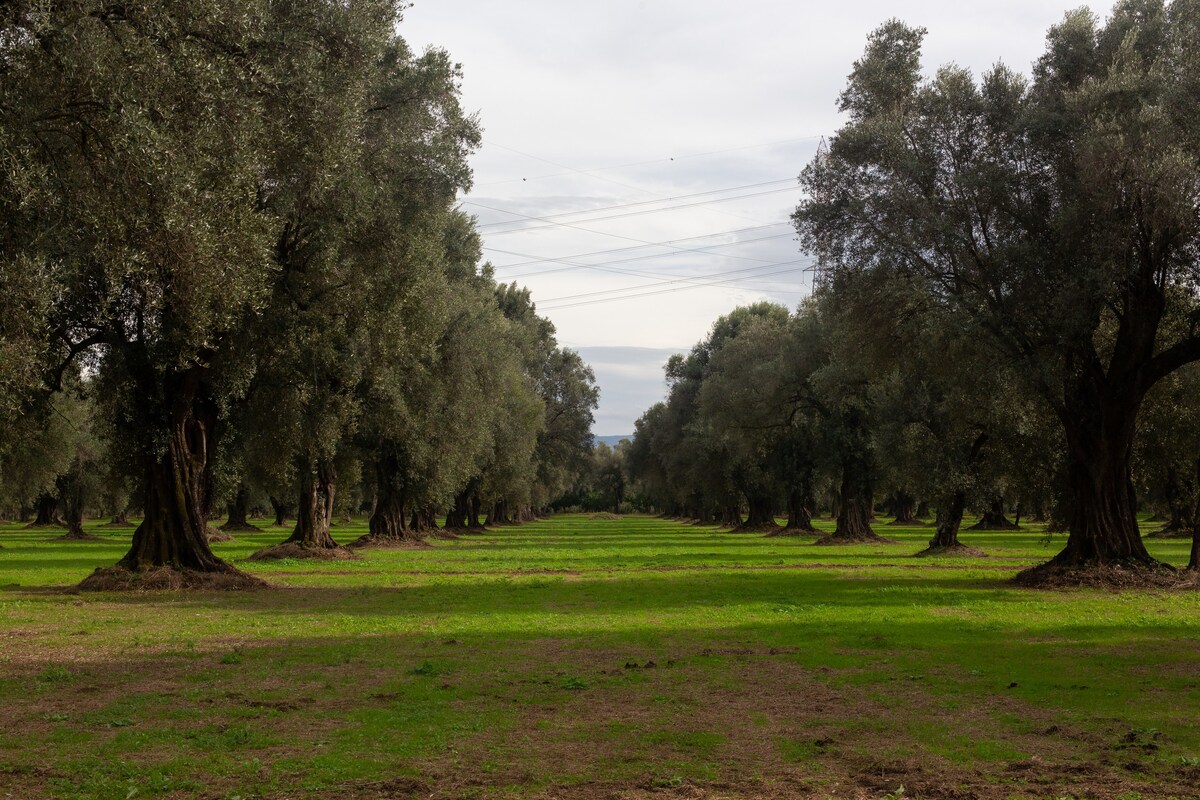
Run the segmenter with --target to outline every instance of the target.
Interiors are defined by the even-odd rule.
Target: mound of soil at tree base
[[[813,542],[812,544],[821,546],[869,544],[877,544],[896,545],[901,544],[901,542],[883,537],[872,533],[873,534],[850,537],[830,535],[822,537]]]
[[[440,533],[449,534],[438,538],[459,538],[463,536],[472,536],[485,534],[491,531],[483,526],[475,528],[469,528],[449,527],[440,529]]]
[[[78,589],[88,591],[111,591],[124,592],[198,590],[243,591],[269,588],[269,584],[264,580],[247,574],[231,566],[224,570],[216,572],[200,572],[164,566],[145,570],[132,571],[120,565],[106,568],[98,568],[78,585]]]
[[[218,542],[228,542],[233,540],[233,537],[228,533],[220,529],[214,528],[210,526],[206,530],[207,539],[209,543]]]
[[[137,527],[135,523],[128,521],[109,521],[97,527],[112,528],[132,528]]]
[[[216,529],[225,532],[241,532],[258,533],[259,529],[253,525],[248,523],[246,524],[231,524],[227,522]]]
[[[53,538],[49,541],[69,542],[101,542],[106,541],[102,538],[91,534],[85,533],[78,535],[69,533]]]
[[[1184,539],[1192,539],[1193,533],[1189,528],[1181,527],[1175,528],[1164,528],[1145,534],[1143,538]]]
[[[55,522],[44,524],[30,522],[24,526],[24,530],[39,530],[62,529],[66,527],[66,524],[62,522]]]
[[[733,533],[762,533],[769,536],[774,534],[783,530],[782,526],[774,523],[765,523],[760,525],[755,525],[741,524],[729,530]]]
[[[820,537],[826,535],[821,531],[814,529],[776,527],[776,528],[765,533],[765,538],[784,537]]]
[[[441,540],[456,540],[460,538],[459,533],[452,529],[439,528],[427,532],[424,536]]]
[[[1011,580],[1014,585],[1028,588],[1049,589],[1093,588],[1109,590],[1174,589],[1200,590],[1200,571],[1180,571],[1166,564],[1149,565],[1137,564],[1109,564],[1086,566],[1074,566],[1062,565],[1051,561],[1022,571]]]
[[[378,537],[371,534],[367,534],[347,544],[346,547],[355,549],[364,548],[391,549],[424,549],[433,547],[422,538],[406,539],[401,539]]]
[[[248,557],[247,561],[263,561],[289,559],[339,560],[356,560],[362,558],[345,547],[326,548],[306,547],[293,542],[271,546],[258,551]]]
[[[1005,519],[1002,521],[989,521],[981,520],[975,524],[968,527],[966,530],[977,531],[1014,531],[1021,530],[1020,526],[1011,521]]]
[[[617,521],[623,519],[620,515],[608,512],[592,514],[589,518],[589,520],[598,521]]]
[[[937,557],[941,556],[954,557],[987,557],[987,553],[980,549],[960,544],[955,546],[945,547],[937,547],[931,546],[919,552],[914,554],[914,557]]]

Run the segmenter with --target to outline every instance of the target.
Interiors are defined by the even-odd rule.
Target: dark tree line
[[[467,157],[480,140],[478,122],[459,107],[459,68],[438,49],[414,54],[396,33],[402,4],[387,0],[347,4],[315,0],[274,3],[108,2],[7,3],[0,13],[0,155],[0,409],[8,423],[0,433],[0,505],[14,512],[35,508],[76,521],[85,502],[123,519],[131,509],[143,516],[121,568],[134,573],[163,566],[192,573],[235,573],[209,548],[209,522],[228,506],[233,527],[243,524],[254,498],[269,498],[278,518],[295,514],[291,543],[312,552],[334,548],[329,527],[344,510],[369,509],[371,542],[419,538],[446,509],[459,527],[526,520],[568,488],[589,456],[595,378],[575,353],[556,346],[552,324],[538,316],[526,290],[496,284],[481,257],[473,220],[455,209],[455,195],[471,186]]]
[[[1200,8],[1195,0],[1120,2],[1104,25],[1087,10],[1072,12],[1048,33],[1046,51],[1028,78],[1000,65],[978,78],[953,64],[923,76],[919,58],[924,31],[891,20],[873,33],[838,102],[848,121],[800,177],[808,196],[793,216],[804,250],[816,256],[823,280],[815,301],[785,320],[785,309],[752,306],[723,318],[689,356],[668,364],[669,399],[643,416],[630,458],[635,471],[669,512],[735,524],[744,505],[752,527],[773,525],[762,504],[814,507],[811,488],[825,482],[837,514],[836,540],[869,539],[871,509],[885,494],[903,517],[917,497],[935,503],[939,515],[932,548],[953,548],[964,508],[975,507],[994,525],[1005,525],[1004,502],[1020,502],[1024,513],[1053,517],[1069,535],[1062,553],[1027,579],[1105,566],[1157,570],[1138,530],[1139,483],[1144,504],[1166,504],[1176,526],[1194,517],[1197,474],[1190,436],[1174,436],[1194,400],[1185,391],[1200,355]]]

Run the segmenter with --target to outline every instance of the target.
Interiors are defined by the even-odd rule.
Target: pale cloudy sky
[[[600,4],[563,0],[415,0],[400,29],[413,48],[442,47],[464,66],[464,106],[480,114],[485,142],[474,158],[475,186],[462,205],[478,217],[486,251],[501,281],[515,280],[530,287],[540,310],[556,324],[562,344],[578,349],[596,371],[602,397],[594,431],[600,435],[630,433],[636,416],[665,393],[661,365],[672,352],[685,351],[706,334],[715,318],[742,304],[768,299],[793,307],[807,294],[810,276],[787,219],[800,196],[795,179],[824,136],[837,130],[836,98],[870,31],[891,16],[928,29],[924,56],[927,70],[950,61],[981,71],[999,60],[1026,73],[1043,48],[1045,31],[1078,3],[1059,0],[883,2],[864,0],[816,3],[757,0],[610,0]],[[1090,5],[1105,16],[1111,3]]]

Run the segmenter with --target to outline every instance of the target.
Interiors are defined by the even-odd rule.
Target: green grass
[[[1010,587],[1008,577],[1056,553],[1063,541],[1034,528],[1015,533],[963,533],[988,558],[912,559],[930,535],[928,527],[877,527],[900,544],[813,548],[807,538],[765,538],[643,517],[607,521],[580,514],[412,549],[367,551],[362,561],[256,563],[241,560],[284,535],[269,528],[214,547],[219,555],[268,580],[275,588],[256,593],[74,594],[66,591],[94,568],[114,563],[128,547],[129,529],[90,528],[103,542],[58,543],[55,532],[0,527],[0,796],[93,799],[145,797],[308,797],[420,789],[442,797],[534,797],[558,787],[615,786],[670,793],[689,783],[721,784],[729,797],[777,796],[786,786],[820,796],[846,795],[850,786],[879,798],[904,784],[906,798],[963,786],[985,797],[1107,796],[1116,785],[1148,797],[1193,795],[1200,767],[1200,600],[1195,593],[1037,592]],[[1153,554],[1175,564],[1186,562],[1187,541],[1148,540]],[[334,529],[344,542],[364,532],[362,523]]]

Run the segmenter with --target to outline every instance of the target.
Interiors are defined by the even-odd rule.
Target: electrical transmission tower
[[[832,268],[827,264],[823,264],[818,257],[818,261],[813,265],[813,281],[812,288],[814,293],[820,289],[828,288],[831,284],[833,279]],[[820,166],[829,156],[829,149],[826,139],[822,136],[820,140],[813,159],[813,164]],[[817,189],[813,194],[813,199],[820,203],[826,203],[831,200],[830,193],[825,189]]]

